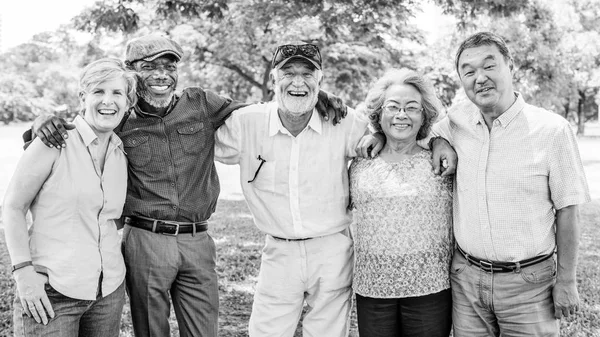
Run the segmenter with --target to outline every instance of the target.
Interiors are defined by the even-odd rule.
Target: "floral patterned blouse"
[[[355,265],[353,287],[355,292],[363,296],[375,298],[397,298],[421,296],[438,292],[450,288],[449,271],[453,249],[452,220],[452,185],[451,178],[435,176],[432,170],[430,152],[423,150],[408,159],[397,163],[389,163],[378,157],[370,160],[358,158],[353,161],[350,168],[350,189],[352,204],[354,208],[355,239]]]

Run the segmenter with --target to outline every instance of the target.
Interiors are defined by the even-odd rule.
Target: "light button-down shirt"
[[[86,300],[96,300],[100,276],[102,272],[101,289],[103,296],[107,296],[120,286],[125,276],[125,267],[121,251],[120,240],[114,220],[120,217],[124,206],[127,184],[127,160],[120,140],[115,134],[111,134],[102,173],[98,164],[98,158],[93,157],[93,148],[99,146],[97,136],[83,118],[79,116],[74,119],[76,129],[68,131],[67,146],[61,150],[50,175],[43,185],[31,207],[33,223],[30,229],[30,249],[34,265],[41,267],[48,273],[50,283],[59,293],[72,298]]]
[[[348,173],[348,161],[356,155],[355,147],[366,130],[368,121],[352,111],[337,125],[323,121],[315,109],[305,129],[294,138],[281,122],[277,110],[277,103],[273,103],[252,105],[236,111],[216,133],[215,158],[226,164],[239,164],[242,189],[258,227],[264,232],[273,236],[292,239],[317,237],[332,234],[346,229],[351,221],[351,215],[347,209],[349,198]],[[259,154],[265,161],[259,169],[261,161],[257,159]],[[253,182],[248,183],[254,176],[258,169],[258,174]]]

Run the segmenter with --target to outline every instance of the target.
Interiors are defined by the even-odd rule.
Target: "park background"
[[[420,71],[432,80],[446,109],[465,97],[454,69],[454,54],[459,42],[475,31],[494,30],[506,39],[514,54],[516,87],[528,102],[556,112],[569,120],[578,136],[580,148],[593,201],[581,207],[582,236],[578,270],[578,282],[583,308],[577,316],[561,322],[561,336],[600,336],[600,242],[596,239],[600,231],[600,126],[597,121],[600,98],[600,0],[427,0],[352,0],[330,1],[304,0],[291,1],[275,0],[106,0],[102,1],[82,0],[75,6],[72,0],[39,2],[39,8],[32,8],[33,1],[12,2],[11,7],[21,2],[22,10],[12,11],[7,3],[0,4],[0,21],[19,21],[23,26],[1,31],[3,38],[48,21],[53,17],[73,13],[60,24],[0,50],[0,198],[4,192],[22,150],[21,134],[40,113],[52,112],[60,116],[71,117],[78,112],[77,80],[80,69],[95,59],[109,56],[122,58],[127,39],[150,33],[167,35],[181,43],[186,53],[179,67],[179,87],[200,86],[241,101],[269,101],[273,94],[268,82],[272,52],[281,41],[302,40],[319,45],[323,55],[324,89],[341,97],[349,106],[356,106],[363,100],[370,85],[388,68],[407,67]],[[217,243],[220,292],[220,336],[245,336],[264,237],[254,226],[240,190],[237,168],[217,164],[221,179],[222,191],[217,211],[211,220],[211,234]],[[9,258],[0,232],[0,336],[12,336],[11,310],[13,293]],[[122,323],[122,336],[132,336],[129,309],[126,305]],[[172,314],[172,334],[177,337],[176,324]],[[356,337],[356,322],[353,316],[351,334]]]

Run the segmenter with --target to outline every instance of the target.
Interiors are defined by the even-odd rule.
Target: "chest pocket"
[[[206,146],[206,138],[209,132],[205,128],[205,124],[201,122],[197,122],[195,123],[191,123],[177,129],[177,130],[183,151],[188,154],[197,154],[201,152]]]
[[[259,190],[270,192],[275,192],[275,162],[264,162],[260,169],[257,167],[255,171],[255,179],[250,183],[255,188]],[[248,180],[252,179],[254,176],[250,176]]]
[[[128,162],[133,166],[138,168],[143,167],[149,163],[151,159],[151,154],[148,139],[150,138],[146,135],[131,135],[122,139],[126,154],[127,154]]]

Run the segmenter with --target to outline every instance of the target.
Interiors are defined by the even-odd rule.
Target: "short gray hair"
[[[369,91],[365,100],[366,110],[368,116],[374,129],[378,131],[382,131],[380,123],[382,108],[384,102],[387,89],[394,85],[400,85],[404,84],[413,86],[422,95],[423,119],[423,123],[417,134],[416,140],[419,140],[427,137],[433,123],[437,118],[442,108],[441,102],[437,97],[435,91],[431,82],[422,75],[415,71],[405,68],[400,69],[392,69],[387,71],[373,86]]]

